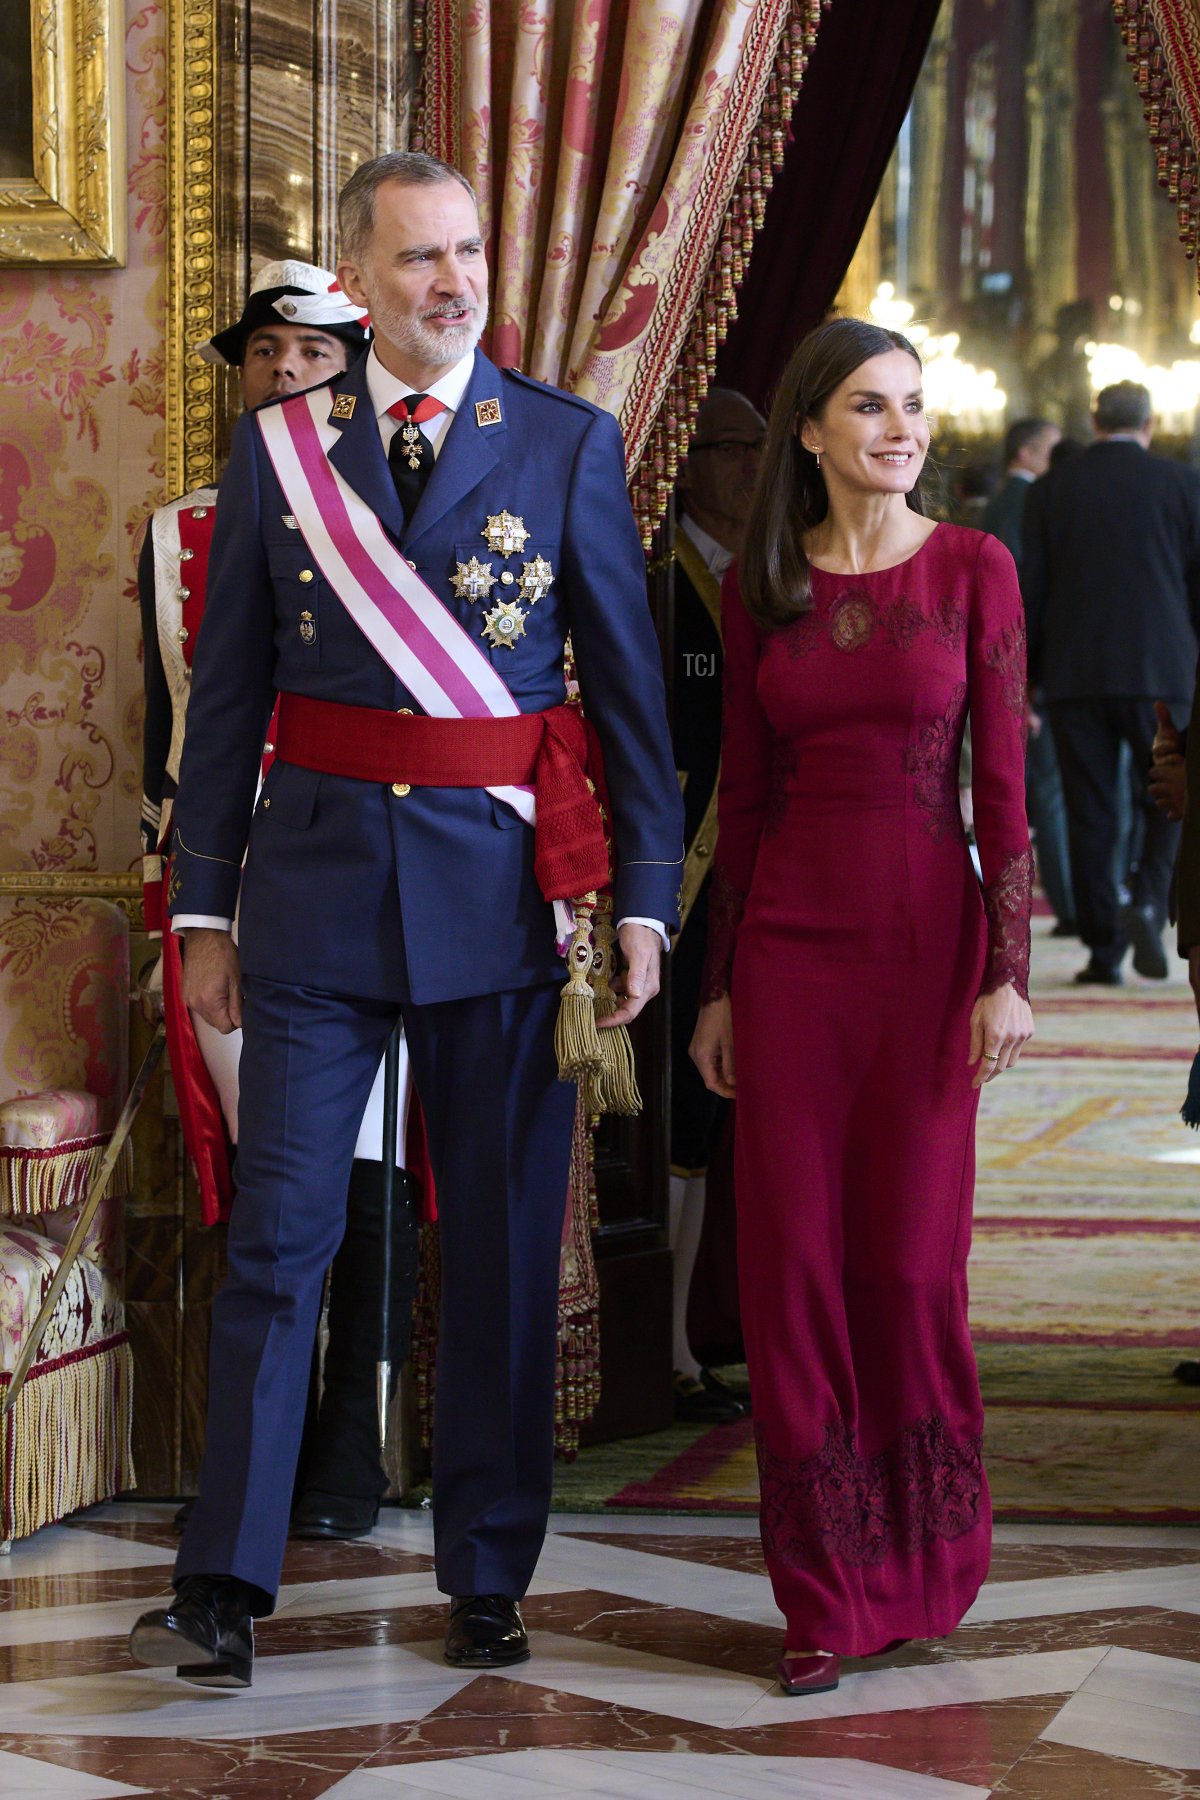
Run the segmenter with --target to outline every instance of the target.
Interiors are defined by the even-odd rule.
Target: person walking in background
[[[1186,716],[1197,657],[1197,621],[1200,616],[1200,472],[1148,453],[1154,427],[1147,388],[1125,381],[1102,390],[1095,405],[1095,442],[1032,487],[1026,507],[1021,579],[1028,620],[1031,672],[1045,694],[1066,800],[1072,883],[1080,932],[1091,956],[1076,981],[1117,986],[1131,940],[1135,971],[1151,979],[1165,979],[1168,964],[1161,939],[1179,827],[1155,806],[1145,789],[1156,728],[1154,699],[1162,699],[1179,722]],[[1129,900],[1123,904],[1114,863],[1119,839],[1123,744],[1128,746],[1136,776],[1136,862],[1129,872]]]
[[[1041,697],[1031,692],[1027,709],[1026,770],[1026,798],[1039,876],[1056,921],[1053,935],[1063,937],[1077,934],[1071,887],[1065,804],[1056,753]],[[982,528],[998,538],[1010,552],[1019,568],[1022,559],[1025,504],[1033,482],[1047,474],[1062,436],[1058,426],[1042,418],[1027,418],[1015,421],[1005,434],[1005,479],[984,513]]]
[[[725,698],[719,812],[706,974],[692,1054],[713,1091],[737,1098],[736,1179],[743,1326],[754,1399],[764,1553],[787,1633],[778,1677],[789,1694],[835,1687],[841,1661],[954,1630],[975,1598],[990,1564],[990,1501],[981,1457],[982,1407],[967,1320],[966,1262],[971,1235],[974,1127],[980,1087],[1015,1064],[1033,1029],[1027,997],[1032,860],[1024,807],[1024,633],[1016,570],[1006,549],[981,532],[924,518],[920,481],[929,441],[919,357],[902,335],[855,319],[833,319],[809,334],[788,365],[773,409],[743,557],[724,585]],[[975,876],[960,818],[956,776],[967,710],[974,724],[974,812],[984,887]]]
[[[671,1156],[669,1238],[673,1261],[673,1374],[675,1417],[683,1421],[718,1423],[743,1415],[742,1399],[717,1371],[700,1365],[688,1336],[688,1301],[707,1208],[716,1205],[732,1215],[727,1181],[710,1194],[706,1174],[727,1120],[728,1103],[707,1089],[687,1053],[699,1001],[706,940],[712,854],[716,838],[716,798],[720,756],[721,674],[721,582],[741,544],[765,432],[765,421],[745,395],[716,387],[702,404],[679,484],[680,513],[675,536],[673,740],[685,811],[685,863],[680,931],[671,955]],[[735,1223],[718,1217],[709,1222],[732,1241]]]

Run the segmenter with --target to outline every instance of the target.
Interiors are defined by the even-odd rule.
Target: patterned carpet
[[[1071,977],[1083,959],[1079,943],[1052,940],[1041,918],[1035,921],[1033,996],[1039,1034],[1019,1068],[985,1093],[980,1113],[975,1243],[971,1266],[972,1314],[988,1417],[986,1453],[997,1511],[1002,1518],[1156,1522],[1200,1520],[1200,1391],[1176,1384],[1171,1372],[1181,1356],[1200,1356],[1200,1135],[1189,1134],[1177,1117],[1199,1032],[1182,962],[1174,961],[1168,982],[1151,984],[1129,974],[1122,990],[1075,989]],[[578,1510],[594,1506],[753,1513],[758,1503],[751,1430],[742,1423],[706,1433],[685,1429],[586,1454],[560,1475],[558,1503]]]

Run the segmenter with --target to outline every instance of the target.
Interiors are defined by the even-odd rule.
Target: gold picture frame
[[[30,0],[30,74],[32,90],[32,175],[7,178],[0,186],[0,268],[27,265],[81,267],[123,266],[126,258],[126,189],[124,7],[116,0]]]

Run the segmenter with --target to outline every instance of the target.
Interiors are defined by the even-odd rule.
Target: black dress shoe
[[[744,1416],[745,1410],[739,1401],[728,1395],[711,1391],[702,1381],[676,1371],[673,1376],[674,1416],[677,1422],[717,1424],[730,1422]]]
[[[1123,985],[1123,978],[1120,968],[1099,960],[1094,955],[1085,967],[1076,973],[1074,980],[1076,985],[1097,985],[1114,987]]]
[[[1178,1363],[1173,1371],[1175,1379],[1186,1385],[1195,1386],[1200,1386],[1200,1360],[1188,1359]]]
[[[380,1500],[330,1494],[312,1490],[304,1493],[293,1508],[289,1529],[292,1536],[303,1539],[351,1540],[365,1537],[374,1527],[378,1518]]]
[[[1148,979],[1165,981],[1170,971],[1162,939],[1162,929],[1151,906],[1130,905],[1123,912],[1123,923],[1133,945],[1132,961],[1135,972]]]
[[[1078,937],[1079,933],[1077,922],[1073,919],[1057,920],[1049,935],[1053,939],[1066,939]]]
[[[251,1589],[235,1578],[198,1575],[181,1578],[171,1605],[141,1615],[130,1633],[129,1646],[132,1658],[148,1667],[174,1667],[180,1678],[199,1686],[241,1688],[251,1686],[253,1658],[253,1621],[251,1613]]]
[[[527,1661],[530,1654],[527,1635],[518,1602],[503,1596],[487,1595],[456,1598],[451,1601],[451,1614],[445,1642],[444,1656],[447,1663],[462,1668],[496,1668]]]
[[[750,1388],[745,1384],[734,1385],[720,1371],[702,1366],[699,1379],[706,1391],[720,1399],[738,1404],[744,1414],[752,1411]]]

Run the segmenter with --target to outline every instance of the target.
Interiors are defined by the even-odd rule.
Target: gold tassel
[[[592,964],[591,923],[596,901],[596,892],[590,892],[574,904],[575,916],[573,937],[566,956],[569,978],[562,991],[555,1031],[555,1050],[560,1081],[582,1081],[600,1067],[603,1054],[595,1019],[595,999],[589,979]]]
[[[635,1116],[642,1111],[642,1100],[638,1089],[632,1045],[627,1027],[623,1024],[597,1031],[600,1053],[599,1066],[584,1078],[585,1101],[589,1112]],[[610,986],[615,963],[615,935],[612,922],[612,898],[603,894],[598,900],[593,920],[594,946],[592,966],[595,1017],[597,1021],[611,1017],[619,1008]]]

